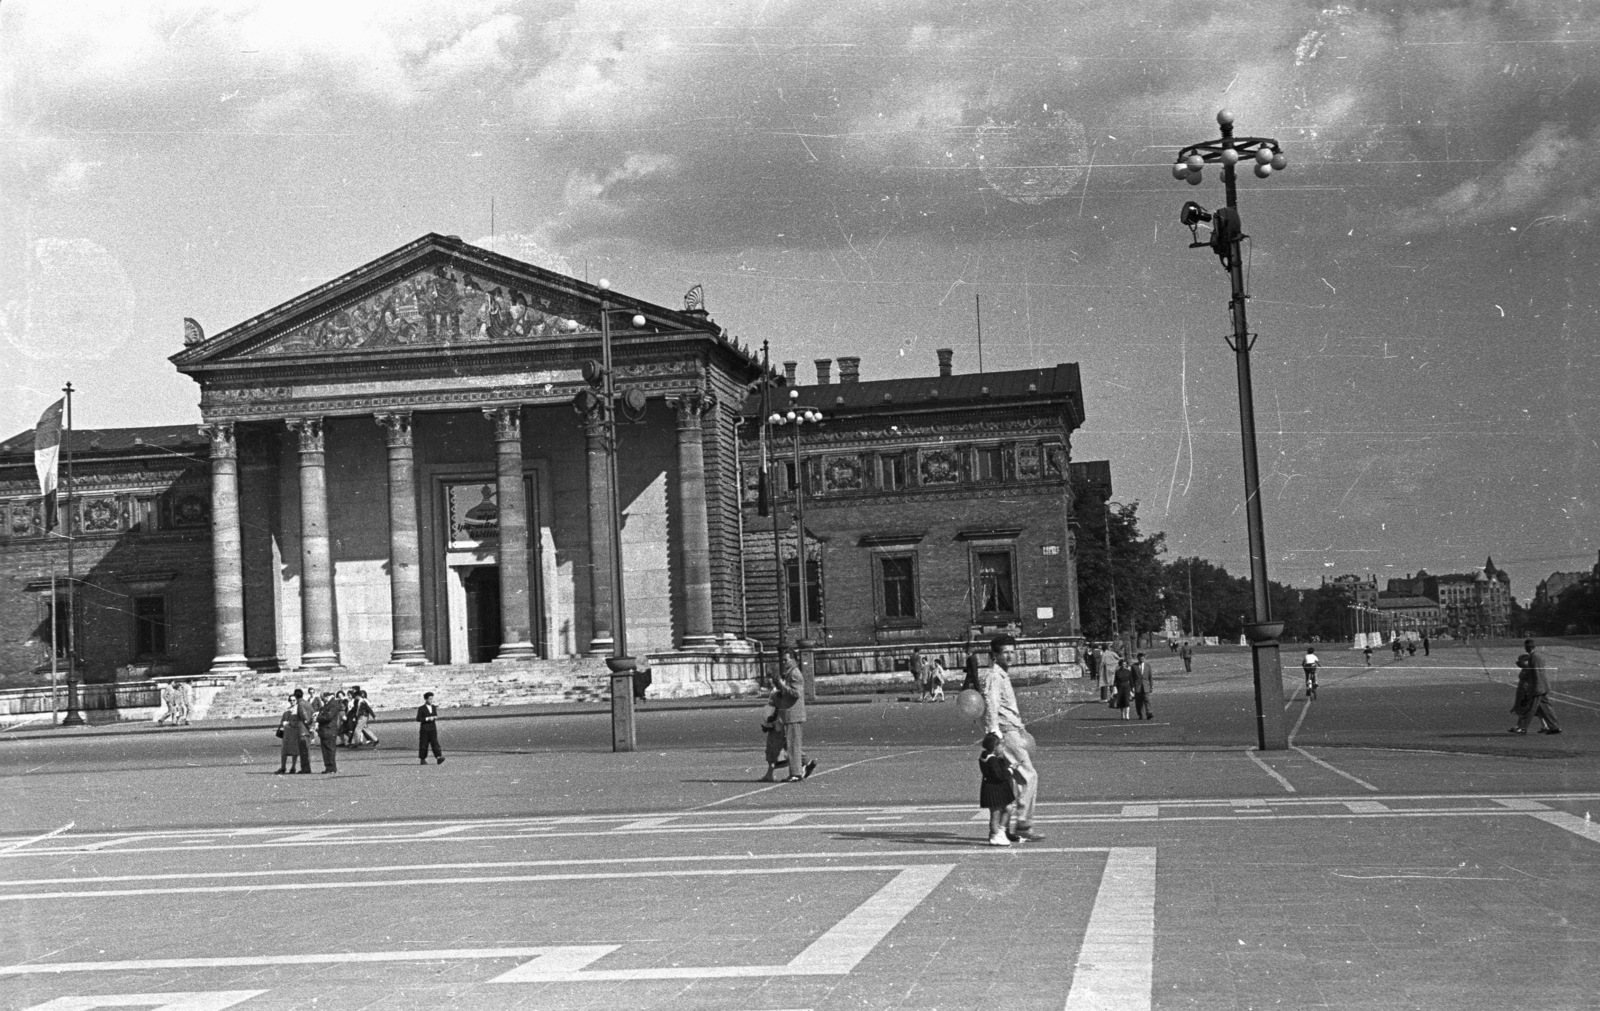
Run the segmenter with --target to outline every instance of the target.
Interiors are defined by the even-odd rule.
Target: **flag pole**
[[[58,656],[59,646],[58,637],[59,623],[58,619],[59,601],[55,567],[52,563],[50,596],[51,648],[50,658],[51,673],[52,726],[59,725],[58,666]]]
[[[67,713],[61,722],[62,726],[83,725],[83,718],[78,712],[77,661],[77,631],[75,605],[74,535],[72,517],[72,461],[71,440],[73,428],[72,411],[73,386],[69,381],[63,389],[66,402],[65,418],[66,423],[63,441],[64,465],[64,479],[65,519],[63,525],[67,543],[67,672],[68,692]]]

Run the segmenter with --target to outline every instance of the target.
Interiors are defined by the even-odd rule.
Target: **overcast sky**
[[[1600,3],[1415,3],[1377,6],[1242,2],[574,2],[268,0],[220,4],[8,0],[1,5],[0,350],[4,355],[3,435],[29,428],[67,379],[76,385],[79,428],[198,421],[196,388],[170,368],[188,315],[213,334],[430,231],[452,234],[672,307],[697,282],[716,321],[814,378],[813,358],[860,354],[864,379],[934,373],[936,347],[955,347],[959,371],[978,368],[974,299],[981,294],[985,369],[1081,363],[1088,420],[1073,442],[1075,459],[1110,458],[1119,501],[1138,501],[1145,530],[1165,530],[1170,548],[1247,572],[1234,358],[1225,345],[1227,276],[1176,221],[1182,201],[1223,202],[1216,172],[1194,188],[1168,171],[1179,146],[1217,136],[1216,110],[1234,110],[1239,134],[1277,137],[1291,160],[1283,174],[1242,180],[1269,574],[1298,586],[1344,572],[1464,571],[1492,555],[1524,599],[1544,575],[1595,563],[1600,413],[1596,352],[1600,171]]]

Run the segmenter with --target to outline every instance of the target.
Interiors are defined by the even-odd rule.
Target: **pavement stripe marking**
[[[1121,816],[1133,818],[1154,818],[1159,816],[1159,805],[1150,804],[1148,805],[1123,805],[1121,809]]]
[[[1520,811],[1549,811],[1548,805],[1526,798],[1494,798],[1495,803],[1505,808]]]
[[[727,868],[705,869],[684,868],[664,870],[589,872],[558,874],[494,875],[347,881],[340,884],[340,888],[382,888],[411,886],[528,883],[557,883],[577,881],[815,873],[821,871],[834,872],[900,870],[898,866],[872,865],[839,865],[816,867]],[[0,895],[0,902],[67,899],[140,897],[159,895],[249,893],[327,889],[323,882],[256,883],[255,884],[116,889],[84,889],[50,892]],[[975,849],[981,840],[973,839]]]
[[[330,828],[305,831],[279,838],[273,841],[280,843],[297,843],[319,841],[332,837],[348,833],[349,828]]]
[[[1565,812],[1548,811],[1533,814],[1532,817],[1586,838],[1593,842],[1600,843],[1600,827],[1595,826],[1588,818],[1579,818],[1575,815]]]
[[[613,831],[629,831],[653,829],[663,827],[674,819],[670,816],[650,817],[623,823],[614,827]]]
[[[176,992],[85,996],[65,996],[31,1007],[25,1011],[90,1011],[94,1009],[110,1007],[147,1007],[155,1011],[221,1011],[267,992],[267,990],[233,990],[202,992]]]
[[[65,825],[46,833],[12,842],[0,847],[0,852],[9,852],[17,850],[36,842],[43,841],[64,833],[74,827],[75,822],[70,822]]]
[[[786,813],[771,816],[758,824],[767,825],[788,825],[799,821],[808,815],[801,813]]]
[[[843,851],[780,852],[765,854],[744,853],[561,859],[495,862],[439,863],[401,865],[310,868],[296,868],[293,873],[299,875],[347,875],[357,872],[369,874],[451,870],[479,870],[536,867],[581,867],[635,864],[664,864],[817,860],[830,860],[852,855]],[[277,869],[253,871],[196,871],[156,874],[0,880],[0,887],[24,887],[57,884],[98,884],[148,881],[191,880],[199,878],[233,879],[282,876],[285,872]],[[1030,847],[1023,854],[1105,853],[1107,847]],[[873,850],[873,857],[927,857],[932,855],[925,849]],[[975,851],[988,852],[984,836],[974,836],[970,839]]]
[[[1353,813],[1366,814],[1391,812],[1392,808],[1378,801],[1366,800],[1343,801],[1345,807]]]
[[[812,775],[819,776],[831,774],[862,764],[918,754],[937,749],[921,749],[874,757],[824,769]],[[780,783],[774,784],[751,790],[704,804],[694,806],[684,809],[684,813],[700,811],[774,789],[786,784]]]
[[[1379,792],[1379,788],[1351,774],[1338,769],[1329,763],[1312,755],[1300,747],[1291,745],[1292,749],[1319,766],[1337,774],[1373,792]]]
[[[1066,1011],[1148,1011],[1152,1006],[1156,849],[1152,847],[1118,847],[1110,850],[1076,965],[1065,1005]]]
[[[472,826],[467,825],[453,825],[422,831],[415,834],[414,838],[434,838],[457,833],[465,831]]]
[[[141,971],[171,969],[247,967],[286,965],[298,965],[535,958],[535,965],[546,956],[575,961],[574,950],[586,953],[588,962],[616,948],[615,944],[595,946],[552,946],[371,952],[321,953],[290,955],[244,956],[50,963],[31,963],[0,967],[0,975],[12,976],[104,971]]]
[[[532,962],[487,981],[494,983],[534,983],[674,979],[689,979],[847,974],[954,869],[954,864],[905,867],[890,881],[815,940],[785,965],[753,965],[700,967],[670,966],[612,970],[548,970]]]
[[[1296,793],[1296,789],[1287,779],[1264,763],[1255,753],[1255,746],[1245,748],[1245,754],[1259,767],[1275,780],[1289,793]]]
[[[128,835],[102,840],[98,842],[73,846],[71,850],[98,851],[124,843],[140,841],[148,837],[136,835]]]
[[[1289,733],[1286,741],[1292,746],[1294,738],[1298,734],[1305,719],[1311,707],[1311,700],[1307,698],[1294,726]]]

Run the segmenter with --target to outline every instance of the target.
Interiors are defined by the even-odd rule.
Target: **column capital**
[[[668,398],[668,403],[675,409],[679,430],[700,428],[702,418],[714,412],[717,406],[717,400],[715,395],[703,390]]]
[[[386,430],[387,444],[389,448],[407,448],[413,446],[412,431],[412,412],[408,411],[378,413],[374,415],[375,422]]]
[[[324,439],[323,418],[319,416],[287,419],[286,424],[291,431],[295,432],[298,438],[298,448],[301,453],[324,453]]]
[[[604,412],[598,408],[582,412],[582,426],[585,436],[591,440],[604,438],[606,433]]]
[[[490,419],[494,427],[496,442],[520,441],[521,437],[521,405],[482,407],[484,415]]]
[[[231,421],[220,421],[203,424],[199,429],[210,438],[210,455],[212,459],[237,459],[237,447],[235,433],[235,423]]]

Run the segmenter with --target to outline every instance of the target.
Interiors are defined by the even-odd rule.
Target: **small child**
[[[1306,697],[1310,700],[1316,700],[1317,684],[1317,672],[1321,662],[1312,647],[1308,646],[1302,663],[1305,679]]]
[[[979,763],[982,779],[980,787],[980,806],[989,811],[989,832],[988,845],[993,846],[1010,846],[1010,819],[1014,812],[1014,771],[1010,762],[999,750],[1000,739],[997,734],[989,733],[983,739]]]
[[[944,678],[946,671],[941,662],[936,657],[931,664],[927,682],[930,701],[941,702],[945,701],[944,684]]]

